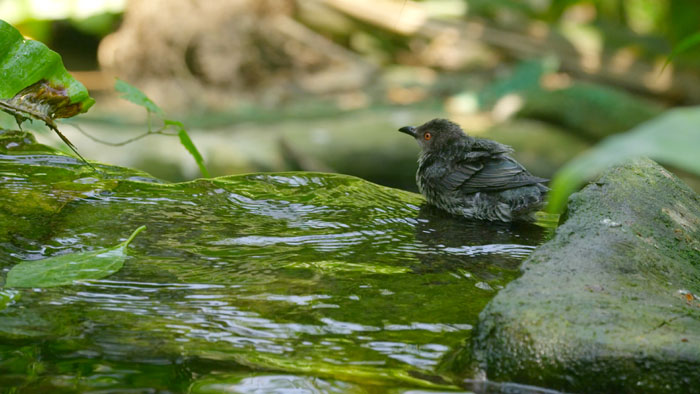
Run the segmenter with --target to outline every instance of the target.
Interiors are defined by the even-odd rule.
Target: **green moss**
[[[20,344],[3,346],[0,367],[17,366],[16,381],[0,372],[0,387],[22,384],[25,391],[58,392],[67,380],[76,391],[184,391],[200,377],[244,376],[259,370],[355,383],[370,393],[396,387],[457,389],[432,369],[441,355],[469,335],[479,313],[500,288],[518,275],[518,263],[545,237],[542,228],[531,225],[514,226],[462,221],[422,206],[422,196],[373,184],[357,177],[309,172],[259,173],[167,184],[137,171],[94,163],[97,172],[75,159],[37,146],[28,135],[12,133],[22,145],[0,156],[0,250],[5,258],[0,263],[5,272],[21,261],[78,253],[88,254],[109,246],[143,224],[149,228],[133,240],[122,269],[103,279],[38,291],[22,288],[21,299],[0,298],[0,340],[29,342],[37,354],[23,355]],[[31,378],[21,373],[31,365],[31,357],[45,367]]]

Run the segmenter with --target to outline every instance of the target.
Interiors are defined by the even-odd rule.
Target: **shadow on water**
[[[530,223],[519,222],[511,223],[476,221],[456,217],[427,204],[422,204],[417,219],[415,241],[421,245],[420,251],[417,255],[421,264],[415,268],[417,272],[464,269],[477,269],[481,272],[486,272],[489,266],[511,270],[518,268],[520,262],[531,253],[533,249],[547,238],[548,231]]]
[[[144,175],[102,166],[104,176],[84,171],[79,165],[59,156],[3,155],[0,159],[0,268],[6,273],[16,262],[111,246],[144,223],[149,228],[132,242],[124,269],[104,279],[55,288],[16,290],[19,295],[0,312],[0,386],[32,391],[105,391],[240,392],[282,392],[296,388],[308,392],[406,392],[412,389],[459,390],[436,373],[434,368],[451,348],[468,339],[483,306],[518,273],[518,265],[546,235],[538,226],[479,223],[456,219],[421,204],[420,196],[378,186],[353,177],[311,173],[254,174],[177,184],[158,184]]]

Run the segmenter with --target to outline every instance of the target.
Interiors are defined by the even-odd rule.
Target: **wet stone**
[[[557,229],[554,238],[537,249],[524,263],[524,275],[509,284],[489,304],[481,314],[471,345],[446,357],[442,367],[468,379],[479,374],[493,381],[517,382],[573,392],[700,392],[700,252],[700,197],[676,177],[649,159],[639,159],[609,170],[598,180],[570,198],[566,222]]]

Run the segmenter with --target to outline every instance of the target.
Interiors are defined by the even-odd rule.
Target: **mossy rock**
[[[70,202],[84,198],[89,194],[110,190],[117,185],[119,179],[131,179],[149,182],[161,182],[140,171],[96,164],[96,170],[74,157],[66,155],[48,146],[37,143],[35,137],[29,132],[0,129],[0,165],[11,163],[3,173],[4,177],[0,184],[0,242],[5,242],[20,235],[24,237],[41,238],[51,228],[47,225]],[[32,182],[20,188],[7,186],[25,177]],[[41,170],[45,166],[47,171]]]
[[[444,367],[462,376],[469,376],[479,370],[484,371],[489,380],[523,383],[576,392],[700,392],[700,274],[700,197],[665,169],[648,159],[639,159],[611,169],[570,199],[566,220],[552,240],[538,248],[523,264],[524,274],[501,291],[480,314],[480,322],[472,343],[473,352],[466,348],[454,353]]]
[[[23,262],[109,248],[141,226],[148,226],[131,244],[123,267],[106,278],[43,289],[5,289],[0,294],[0,351],[11,371],[0,374],[0,387],[18,386],[29,392],[60,392],[68,380],[73,391],[159,391],[185,392],[229,383],[238,376],[258,371],[343,381],[343,392],[359,384],[365,392],[417,389],[459,389],[433,371],[436,360],[470,334],[480,312],[498,290],[518,275],[519,262],[546,236],[540,228],[527,224],[518,227],[460,220],[421,206],[425,201],[420,195],[377,185],[352,176],[311,172],[255,173],[166,184],[137,171],[93,162],[91,168],[79,160],[36,145],[31,137],[19,132],[9,142],[0,137],[0,146],[11,145],[12,152],[0,154],[0,270],[7,272]],[[121,374],[105,383],[103,368],[111,362],[148,379],[141,383]],[[197,375],[181,374],[182,362],[200,365]],[[65,364],[69,355],[79,355],[81,362]],[[35,360],[41,360],[42,370],[30,375],[23,371],[37,371]],[[403,139],[393,128],[385,134]]]

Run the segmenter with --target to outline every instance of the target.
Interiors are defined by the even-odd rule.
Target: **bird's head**
[[[437,118],[427,122],[422,125],[417,127],[407,126],[400,128],[399,131],[410,135],[416,139],[423,152],[435,150],[450,145],[456,141],[467,138],[460,126],[446,119],[441,119]]]

